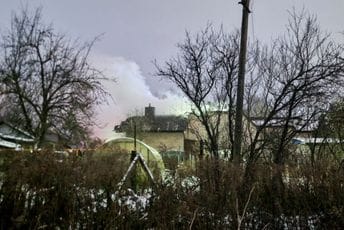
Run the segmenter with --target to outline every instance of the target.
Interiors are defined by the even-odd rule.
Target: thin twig
[[[244,208],[241,215],[239,215],[239,211],[238,198],[236,198],[236,208],[237,214],[238,228],[236,229],[240,230],[241,228],[241,224],[245,217],[245,214],[248,207],[249,202],[250,202],[252,194],[255,188],[255,184],[254,184],[251,189],[247,200],[245,204]]]
[[[189,230],[191,230],[195,219],[196,217],[197,211],[198,213],[198,208],[194,211],[192,220],[189,227]]]

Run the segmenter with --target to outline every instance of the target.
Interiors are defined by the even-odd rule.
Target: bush
[[[108,213],[113,208],[111,196],[116,190],[116,186],[124,170],[121,166],[122,164],[113,156],[104,156],[100,158],[91,158],[87,159],[80,157],[73,156],[62,159],[55,154],[50,152],[35,152],[33,153],[13,153],[12,157],[7,157],[4,168],[4,176],[1,188],[1,223],[2,229],[6,229],[11,226],[18,228],[30,228],[34,229],[46,227],[51,228],[58,226],[62,228],[88,226],[92,226],[96,223],[100,225],[107,223]]]
[[[344,178],[343,167],[335,162],[324,161],[313,164],[291,165],[284,167],[267,164],[257,164],[249,167],[237,166],[225,161],[208,159],[202,160],[191,166],[179,167],[175,173],[169,176],[169,180],[157,181],[154,191],[143,186],[137,194],[125,187],[118,192],[118,184],[127,169],[120,154],[106,155],[95,157],[90,153],[80,156],[62,157],[47,151],[30,153],[14,152],[2,153],[0,200],[1,229],[17,228],[26,229],[50,228],[73,229],[189,229],[235,229],[239,227],[247,229],[324,228],[340,228],[344,223]],[[277,193],[274,186],[274,177],[277,172],[282,172],[282,191]]]

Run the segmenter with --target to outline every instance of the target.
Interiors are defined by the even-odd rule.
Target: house
[[[0,121],[0,149],[12,149],[16,150],[29,149],[34,149],[36,142],[34,137],[27,132],[9,123],[4,121]],[[56,146],[63,146],[62,148],[66,146],[67,140],[54,132],[49,130],[45,135],[44,140],[44,146],[47,147],[47,146],[51,147],[56,148]]]
[[[143,116],[133,116],[128,118],[119,125],[115,126],[114,130],[117,132],[125,133],[125,136],[134,137],[146,143],[156,149],[162,154],[171,153],[182,153],[186,153],[178,157],[189,158],[193,155],[197,155],[200,153],[201,149],[207,152],[206,144],[208,140],[208,135],[203,125],[195,115],[191,114],[186,118],[186,117],[172,115],[155,115],[155,108],[150,105],[145,108],[145,112]],[[231,148],[229,138],[229,131],[230,129],[228,112],[224,111],[215,111],[210,113],[209,121],[213,126],[219,118],[219,137],[218,141],[220,151],[227,151]],[[255,126],[251,124],[245,116],[244,121],[244,130],[245,136],[244,141],[249,141],[249,137],[255,134]]]
[[[288,126],[288,131],[293,133],[293,136],[297,138],[312,138],[317,128],[317,123],[315,122],[307,122],[303,121],[300,117],[292,117],[288,123],[287,128]],[[258,128],[263,128],[263,132],[264,134],[279,133],[285,127],[286,123],[286,119],[283,117],[275,117],[266,122],[265,123],[266,119],[262,117],[250,117],[251,122]]]
[[[155,114],[155,108],[150,105],[145,108],[145,112],[143,116],[133,116],[128,118],[119,125],[115,126],[115,132],[124,132],[126,136],[132,137],[136,136],[140,140],[146,143],[156,149],[162,154],[170,152],[180,152],[185,153],[183,157],[188,158],[193,155],[198,155],[201,151],[205,153],[209,152],[207,148],[208,136],[205,128],[201,121],[192,113],[187,118],[182,116],[168,115],[161,116]],[[243,116],[243,146],[249,147],[255,141],[256,149],[261,145],[263,140],[281,132],[284,126],[285,119],[276,117],[266,122],[264,117],[253,117]],[[208,115],[210,126],[218,128],[218,134],[217,138],[218,150],[220,155],[229,156],[233,144],[234,128],[234,121],[233,116],[226,111],[210,111]],[[287,126],[294,138],[311,138],[314,130],[315,124],[306,126],[302,125],[302,120],[298,118],[292,118]],[[262,129],[259,134],[257,140],[254,139],[259,129]]]
[[[27,149],[32,149],[34,145],[34,137],[28,133],[4,121],[0,121],[0,149],[16,149],[16,150],[29,148]]]
[[[56,150],[72,149],[75,148],[75,147],[69,144],[72,141],[65,136],[52,129],[48,129],[44,136],[43,142],[41,146],[42,148],[46,148]]]
[[[214,130],[217,125],[218,129],[218,146],[219,154],[224,154],[229,155],[232,147],[234,135],[234,120],[230,119],[234,114],[230,115],[228,111],[213,111],[208,113],[210,126],[214,128]],[[200,152],[201,144],[201,140],[203,143],[207,142],[208,136],[205,128],[201,121],[194,115],[190,114],[188,118],[188,126],[185,134],[186,142],[189,143],[187,146],[194,155]],[[252,137],[256,134],[256,127],[245,115],[243,118],[243,135],[244,133],[243,144],[245,145],[249,145]],[[206,148],[206,146],[203,147]]]
[[[155,115],[155,107],[152,107],[149,103],[149,107],[145,107],[145,112],[143,116],[133,116],[128,118],[119,125],[115,126],[114,131],[119,132],[124,132],[126,136],[132,137],[136,136],[136,138],[158,150],[160,152],[184,152],[185,146],[185,132],[187,128],[187,120],[185,117],[173,115]]]

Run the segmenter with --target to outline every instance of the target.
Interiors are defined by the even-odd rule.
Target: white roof
[[[313,144],[330,143],[340,143],[340,140],[336,138],[308,138],[297,137],[292,139],[292,140],[298,142],[298,144]]]
[[[34,142],[34,139],[32,138],[26,138],[13,135],[9,135],[1,133],[0,132],[0,137],[7,139],[10,139],[18,141],[29,142]]]
[[[0,138],[5,139],[12,141],[13,139],[16,143],[16,141],[25,142],[34,142],[34,137],[27,132],[13,126],[12,125],[5,122],[0,122]]]
[[[15,149],[20,148],[21,146],[15,143],[14,143],[7,141],[6,141],[2,139],[0,139],[0,146],[3,147]]]
[[[317,122],[311,122],[307,121],[306,123],[303,121],[299,119],[291,119],[288,124],[290,126],[294,127],[296,130],[301,131],[312,131],[316,129],[317,127]],[[284,118],[272,118],[272,119],[268,121],[265,125],[268,127],[276,127],[283,126],[285,125],[285,121]],[[265,122],[265,118],[251,118],[252,123],[257,126],[263,126]],[[308,123],[307,124],[307,125],[304,124]]]

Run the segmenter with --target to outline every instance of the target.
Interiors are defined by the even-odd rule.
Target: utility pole
[[[247,49],[247,44],[248,22],[248,16],[250,12],[249,8],[250,0],[242,0],[238,3],[243,6],[242,13],[241,37],[240,45],[239,62],[238,82],[237,89],[237,102],[236,106],[235,127],[234,137],[233,150],[233,159],[234,163],[240,163],[241,159],[241,149],[242,145],[243,127],[242,121],[243,115],[243,104],[244,96],[245,74],[246,57]]]

